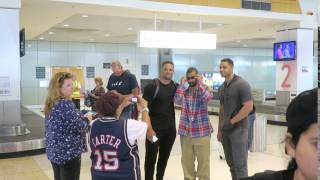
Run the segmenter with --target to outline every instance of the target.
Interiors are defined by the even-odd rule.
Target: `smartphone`
[[[158,141],[158,138],[154,135],[152,138],[152,142],[154,143]]]
[[[87,115],[92,115],[90,116],[94,117],[98,114],[94,111],[88,111],[85,115],[84,113],[84,117],[89,116]]]
[[[131,100],[132,103],[138,103],[138,98],[136,97],[132,97]]]

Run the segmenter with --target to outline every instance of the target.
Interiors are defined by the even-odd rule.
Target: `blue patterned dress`
[[[46,151],[48,159],[52,162],[56,164],[62,165],[75,158],[81,157],[81,153],[87,151],[86,140],[86,133],[88,128],[88,124],[83,115],[77,108],[76,110],[74,103],[70,100],[65,99],[61,99],[53,106],[52,110],[49,115],[45,117],[45,135]]]

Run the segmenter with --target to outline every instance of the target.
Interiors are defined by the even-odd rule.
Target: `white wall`
[[[35,104],[44,104],[44,102],[47,92],[46,88],[39,87],[39,83],[43,80],[36,79],[36,66],[43,66],[51,67],[56,66],[91,66],[95,67],[95,76],[99,76],[103,78],[104,82],[104,86],[106,86],[107,80],[111,73],[111,70],[103,69],[103,63],[111,62],[113,60],[120,60],[124,66],[125,69],[129,69],[132,73],[136,75],[138,81],[140,84],[140,79],[147,79],[156,77],[158,75],[157,50],[153,49],[138,48],[133,44],[115,44],[93,43],[56,42],[40,41],[28,41],[26,44],[26,56],[21,58],[22,74],[21,80],[22,94],[22,104],[26,105]],[[141,65],[149,65],[149,76],[141,76]],[[86,79],[85,89],[92,89],[94,85],[93,79]]]
[[[5,78],[5,79],[9,78],[10,92],[9,96],[0,96],[0,101],[20,100],[20,68],[19,45],[19,9],[0,9],[0,65],[1,63],[0,70],[0,75],[1,79]],[[2,83],[0,81],[0,88]]]

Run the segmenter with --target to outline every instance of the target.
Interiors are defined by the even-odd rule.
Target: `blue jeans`
[[[252,113],[254,114],[248,115],[248,149],[249,151],[252,145],[253,137],[253,129],[254,121],[256,118],[256,113]]]

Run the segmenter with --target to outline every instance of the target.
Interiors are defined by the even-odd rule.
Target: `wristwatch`
[[[149,111],[148,107],[144,107],[146,108],[143,108],[141,112],[144,112],[145,111],[149,113]]]

